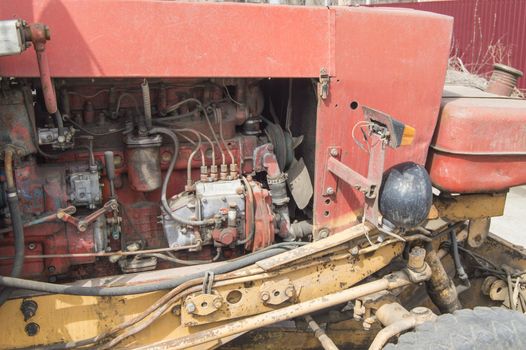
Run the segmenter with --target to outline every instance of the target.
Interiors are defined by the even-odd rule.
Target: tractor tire
[[[416,327],[414,331],[408,332],[399,337],[397,344],[387,344],[383,350],[468,350],[475,349],[479,350],[486,349],[491,350],[526,349],[526,315],[508,309],[493,307],[477,307],[473,309],[465,309],[457,311],[452,314],[446,314],[439,316],[435,322],[426,322]]]

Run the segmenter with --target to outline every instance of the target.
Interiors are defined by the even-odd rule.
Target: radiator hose
[[[6,149],[4,156],[5,168],[7,187],[7,199],[13,228],[15,251],[15,256],[11,274],[12,277],[18,277],[21,273],[23,268],[25,249],[23,224],[22,222],[18,197],[14,180],[13,161],[14,150],[10,149]],[[13,291],[10,287],[5,287],[0,294],[0,307],[9,297]]]

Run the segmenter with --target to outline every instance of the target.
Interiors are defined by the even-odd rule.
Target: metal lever
[[[105,160],[106,172],[108,179],[110,183],[110,196],[111,198],[115,198],[115,191],[114,184],[115,174],[114,157],[114,153],[111,151],[106,151],[104,154]]]

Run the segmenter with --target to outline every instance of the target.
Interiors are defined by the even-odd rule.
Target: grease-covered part
[[[410,228],[415,227],[422,223],[427,217],[432,204],[432,187],[428,173],[423,166],[410,162],[405,162],[397,165],[388,170],[384,177],[379,197],[379,208],[383,218],[398,227],[405,228]]]

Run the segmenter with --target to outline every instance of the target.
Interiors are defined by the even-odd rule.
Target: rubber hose
[[[57,127],[58,131],[58,135],[60,138],[60,136],[64,137],[64,128],[63,119],[59,111],[58,110],[53,114],[56,120]]]
[[[159,281],[141,285],[113,287],[88,287],[69,285],[63,285],[17,278],[0,276],[0,285],[7,287],[21,289],[57,294],[88,296],[118,296],[139,294],[175,288],[181,284],[193,279],[204,277],[205,272],[199,272],[174,279]],[[253,264],[261,260],[281,253],[288,250],[286,247],[273,247],[275,248],[256,252],[235,260],[209,270],[215,274],[222,274],[237,270]]]
[[[451,243],[452,243],[451,247],[453,254],[454,261],[459,279],[466,283],[466,280],[469,284],[469,280],[460,260],[459,252],[458,248],[458,244],[455,230],[450,231]]]
[[[174,144],[174,152],[162,185],[161,196],[161,203],[163,207],[167,214],[175,221],[183,225],[194,226],[199,226],[209,224],[210,222],[205,220],[195,221],[186,219],[174,214],[169,206],[166,196],[168,184],[171,176],[173,172],[177,158],[179,150],[179,142],[177,137],[175,133],[168,129],[160,127],[155,127],[157,128],[152,128],[149,132],[149,134],[163,134],[169,136],[172,140]]]
[[[19,202],[14,180],[13,163],[13,156],[14,150],[8,149],[5,153],[5,167],[7,183],[8,187],[7,192],[7,200],[12,222],[12,227],[14,238],[15,256],[11,273],[11,277],[18,277],[21,273],[23,268],[25,256],[25,248],[23,224],[20,211]],[[0,294],[0,306],[8,299],[12,292],[12,289],[5,287]]]

